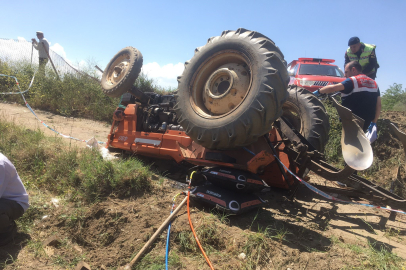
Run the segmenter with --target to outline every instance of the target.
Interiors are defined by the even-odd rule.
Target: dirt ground
[[[39,110],[35,110],[35,113],[39,119],[52,128],[62,134],[82,140],[88,140],[94,137],[99,141],[105,142],[107,139],[107,135],[112,127],[104,122],[99,122],[87,119],[83,119],[70,117],[66,117]],[[29,129],[35,130],[40,129],[47,136],[59,136],[53,131],[45,127],[32,113],[27,107],[16,104],[0,103],[0,116],[2,119],[6,119],[11,122],[17,123]],[[72,144],[75,144],[79,146],[84,146],[84,143],[73,140],[70,140]]]
[[[336,247],[331,248],[331,237],[335,236],[342,243],[367,246],[368,241],[377,243],[406,260],[406,216],[398,214],[395,221],[388,220],[390,214],[385,210],[353,205],[335,204],[327,201],[303,187],[299,191],[295,200],[291,201],[286,198],[288,194],[282,190],[274,189],[263,195],[270,203],[261,209],[237,216],[228,216],[226,221],[219,227],[221,240],[217,243],[219,248],[229,251],[230,257],[223,257],[218,253],[211,253],[210,257],[216,269],[238,269],[243,262],[237,257],[242,251],[247,232],[256,232],[270,225],[277,231],[286,231],[285,241],[274,241],[267,265],[255,269],[340,269],[351,264],[355,256]],[[186,189],[169,178],[179,178],[182,174],[173,163],[154,161],[152,168],[169,177],[154,192],[134,199],[122,199],[111,197],[107,200],[90,206],[81,207],[79,212],[71,213],[79,207],[71,203],[60,205],[49,202],[51,213],[34,226],[40,229],[29,235],[19,234],[15,243],[0,249],[0,262],[4,262],[10,255],[14,260],[18,259],[20,269],[64,269],[55,265],[54,261],[40,257],[32,261],[29,249],[17,244],[28,238],[43,241],[56,234],[64,246],[73,247],[70,254],[85,255],[85,260],[95,269],[113,269],[130,261],[135,252],[141,248],[169,214],[172,196]],[[46,112],[36,111],[38,117],[51,127],[64,134],[86,140],[93,137],[104,142],[110,130],[110,125],[90,120],[66,118]],[[56,136],[54,132],[44,127],[27,108],[19,105],[1,103],[0,108],[0,115],[29,129],[42,129],[47,136]],[[213,214],[210,210],[192,202],[192,219],[197,227]],[[185,207],[172,225],[172,234],[176,236],[189,229]],[[185,256],[182,266],[176,269],[209,269],[201,257],[198,261]],[[164,232],[155,244],[151,253],[157,256],[164,256],[166,235]],[[385,117],[395,122],[401,123],[401,128],[406,131],[406,113],[387,113]],[[67,250],[48,246],[45,250],[49,258],[62,255]],[[311,181],[325,181],[316,175],[310,174]],[[13,267],[0,265],[0,269],[13,269]],[[71,141],[83,147],[85,143]],[[382,155],[391,155],[386,152]]]

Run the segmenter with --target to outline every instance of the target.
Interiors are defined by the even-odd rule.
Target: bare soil
[[[44,123],[61,134],[69,136],[82,140],[88,140],[94,137],[98,140],[105,142],[111,127],[108,123],[72,117],[66,117],[48,112],[39,110],[35,110],[36,118],[32,112],[27,107],[16,104],[0,103],[0,115],[1,119],[7,119],[8,121],[16,123],[28,129],[36,130],[39,129],[47,136],[61,136],[50,129],[46,128],[43,124]],[[84,146],[83,142],[72,140],[70,140],[70,143],[80,146]]]
[[[385,210],[351,205],[330,203],[305,188],[300,188],[294,201],[287,200],[287,191],[274,189],[263,195],[269,202],[267,207],[237,216],[225,216],[215,213],[207,207],[191,201],[191,216],[195,227],[212,224],[211,218],[216,221],[218,238],[209,238],[213,241],[205,244],[210,245],[223,252],[210,252],[209,256],[216,269],[245,269],[245,261],[238,258],[239,254],[243,252],[250,235],[255,232],[260,232],[269,226],[272,230],[272,239],[266,261],[260,261],[255,269],[340,269],[351,266],[355,266],[368,268],[369,262],[364,260],[360,266],[358,255],[332,243],[331,237],[338,239],[341,243],[367,246],[369,241],[375,244],[378,251],[381,246],[406,259],[406,216],[397,215],[395,222],[388,220],[390,214]],[[0,265],[0,269],[63,269],[73,267],[63,266],[56,263],[58,257],[82,257],[94,269],[114,269],[129,262],[166,218],[170,214],[172,196],[186,189],[169,178],[182,178],[185,172],[171,163],[154,160],[153,168],[170,177],[150,193],[137,198],[120,199],[113,196],[104,201],[91,205],[81,205],[70,203],[55,205],[50,201],[48,215],[36,224],[34,230],[29,235],[18,233],[14,243],[0,248],[0,264],[11,258],[17,263]],[[67,135],[86,140],[94,137],[104,142],[111,127],[104,123],[89,120],[67,118],[46,112],[35,111],[39,118],[53,128]],[[183,233],[190,231],[185,207],[172,225],[172,248],[180,252],[180,262],[176,269],[208,269],[203,258],[190,250],[185,250],[178,237]],[[27,108],[13,104],[0,104],[0,114],[9,119],[30,129],[42,129],[47,136],[56,136],[54,132],[44,127]],[[404,151],[395,138],[382,136],[375,145],[380,160]],[[62,243],[58,246],[45,248],[46,257],[33,254],[34,247],[25,245],[27,239],[40,243],[55,234]],[[165,252],[166,233],[163,233],[148,252],[153,257],[163,257]],[[401,112],[388,112],[382,116],[400,124],[400,128],[406,132],[406,114]],[[383,182],[390,181],[398,167],[384,168]],[[323,182],[323,179],[314,174],[310,174],[311,181]],[[84,146],[83,142],[71,142]]]

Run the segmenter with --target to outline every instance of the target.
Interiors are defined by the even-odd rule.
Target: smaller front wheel
[[[288,120],[291,125],[313,146],[320,152],[324,152],[325,145],[327,144],[330,127],[329,120],[326,110],[323,104],[316,96],[306,89],[293,85],[289,85],[288,88],[289,95],[287,100],[282,106],[283,114],[284,118]]]
[[[126,47],[118,52],[110,61],[106,67],[102,75],[101,84],[103,91],[107,96],[112,97],[119,97],[128,91],[132,86],[140,73],[143,62],[143,57],[141,53],[136,48],[132,47]]]

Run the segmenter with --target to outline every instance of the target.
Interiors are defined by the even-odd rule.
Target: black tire
[[[322,102],[314,95],[309,91],[295,85],[289,85],[288,89],[289,95],[286,101],[283,105],[283,115],[294,127],[298,131],[306,138],[314,148],[320,152],[324,152],[325,145],[327,144],[330,127],[329,120],[326,110]]]
[[[106,67],[102,75],[101,84],[103,91],[107,96],[112,97],[119,97],[129,90],[132,86],[140,73],[143,62],[143,56],[136,48],[132,47],[126,47],[119,51],[110,61]]]
[[[185,69],[182,75],[178,77],[178,90],[175,108],[179,122],[187,133],[194,141],[207,148],[214,149],[229,149],[241,147],[255,142],[258,138],[271,130],[273,122],[282,115],[282,105],[287,97],[287,86],[289,79],[283,54],[272,40],[259,33],[241,28],[235,31],[224,31],[220,36],[209,39],[206,45],[195,50],[195,54],[192,59],[185,63]],[[228,64],[228,54],[242,61],[237,63],[247,69],[250,80],[249,87],[247,87],[245,96],[240,96],[241,100],[238,105],[230,107],[230,111],[221,115],[212,115],[199,106],[199,93],[193,92],[210,77],[209,71],[211,67],[218,68]]]

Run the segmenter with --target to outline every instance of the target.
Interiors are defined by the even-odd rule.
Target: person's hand
[[[376,127],[376,123],[372,122],[371,122],[368,128],[368,132],[371,133],[372,133],[373,126],[374,127]]]
[[[366,137],[369,139],[370,143],[373,143],[377,138],[377,128],[376,123],[372,122],[371,122],[366,133]]]
[[[313,93],[316,97],[320,97],[321,96],[321,92],[320,94],[319,90],[314,91]]]

